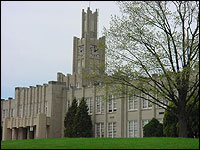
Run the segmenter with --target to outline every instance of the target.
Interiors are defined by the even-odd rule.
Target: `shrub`
[[[149,123],[145,125],[143,129],[144,133],[144,137],[162,137],[163,135],[163,126],[157,119],[153,118]]]

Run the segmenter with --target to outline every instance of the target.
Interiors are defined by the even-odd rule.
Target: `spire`
[[[82,13],[82,38],[85,38],[87,34],[90,38],[97,38],[97,25],[98,15],[97,8],[95,12],[92,12],[90,9],[90,7],[88,7],[86,12],[85,13],[83,8]]]

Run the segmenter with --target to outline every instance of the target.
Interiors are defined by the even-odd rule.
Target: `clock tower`
[[[73,71],[72,69],[73,75],[79,76],[83,81],[83,76],[86,75],[93,73],[97,73],[99,74],[104,73],[105,69],[105,37],[101,37],[99,38],[97,37],[98,17],[98,12],[96,8],[96,11],[92,13],[92,12],[88,6],[87,12],[84,12],[84,8],[82,11],[82,37],[80,38],[74,37],[73,40]]]

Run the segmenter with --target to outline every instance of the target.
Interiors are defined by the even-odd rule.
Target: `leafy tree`
[[[162,137],[163,135],[163,125],[155,118],[153,118],[149,123],[145,125],[143,129],[144,133],[144,137]]]
[[[75,135],[74,131],[72,130],[73,126],[74,117],[75,117],[77,110],[77,102],[75,98],[72,102],[72,104],[69,108],[66,114],[64,121],[64,128],[65,126],[64,135],[66,137],[74,137]]]
[[[178,137],[187,137],[187,133],[188,129],[187,122],[195,105],[199,100],[199,72],[198,70],[199,66],[199,1],[121,1],[123,2],[118,2],[122,15],[121,17],[113,16],[109,28],[105,30],[107,63],[106,77],[108,74],[107,84],[113,84],[114,83],[127,86],[130,90],[130,86],[134,91],[139,91],[133,94],[141,99],[147,100],[169,111],[178,118],[179,130]],[[169,106],[161,101],[161,98],[173,103],[175,107]],[[194,99],[191,104],[186,108],[187,104],[193,96]]]
[[[178,137],[178,132],[177,127],[178,119],[175,115],[168,111],[166,111],[164,112],[163,125],[163,134],[167,137]],[[174,107],[175,106],[171,103],[170,102],[170,106]]]
[[[83,99],[85,98],[82,98],[80,103],[76,114],[74,119],[73,126],[73,130],[75,133],[76,137],[92,137],[92,123],[91,118],[88,114],[88,107],[85,100]]]
[[[178,135],[179,126],[178,122],[178,118],[170,112],[169,111],[165,111],[163,121],[163,132],[165,136],[170,137],[177,137]],[[199,137],[199,101],[193,108],[193,109],[187,121],[187,125],[188,129],[187,133],[188,137]],[[170,105],[173,107],[176,107],[171,103]],[[190,103],[187,105],[191,105],[191,101]],[[189,106],[186,107],[189,108]]]
[[[199,101],[194,107],[192,111],[190,116],[189,117],[187,125],[188,123],[188,137],[194,137],[199,138]]]

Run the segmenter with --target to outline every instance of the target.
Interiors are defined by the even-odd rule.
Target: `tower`
[[[72,69],[73,75],[77,75],[84,80],[82,76],[86,75],[93,73],[97,73],[100,74],[104,72],[105,68],[105,37],[102,37],[98,38],[97,36],[98,16],[97,8],[96,11],[92,13],[92,12],[88,6],[87,12],[84,12],[84,8],[82,11],[82,34],[81,38],[74,37],[73,40],[73,71]],[[86,80],[84,83],[82,80],[82,84],[86,84]]]

